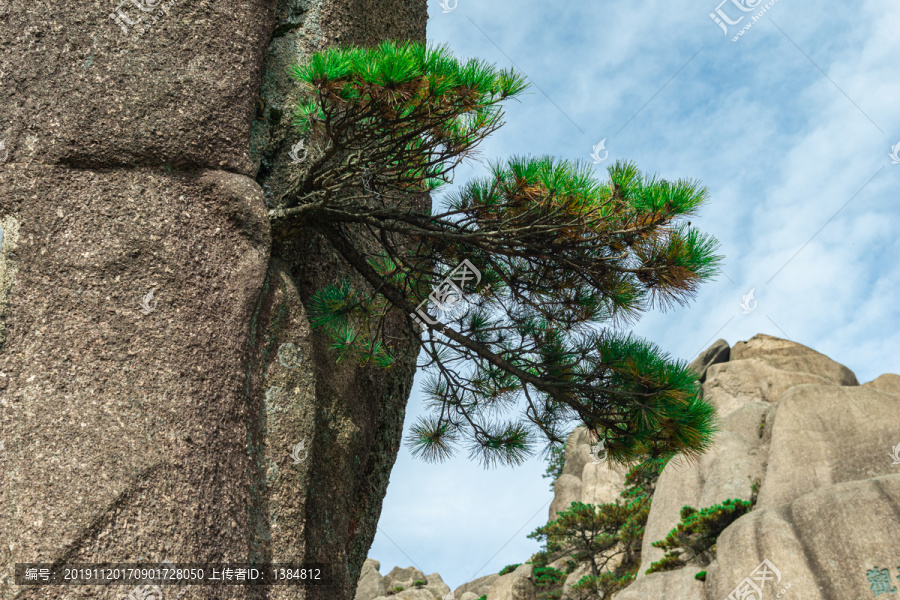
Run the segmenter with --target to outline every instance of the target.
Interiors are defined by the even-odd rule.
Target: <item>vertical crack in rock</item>
[[[265,482],[271,520],[271,541],[259,540],[259,546],[268,545],[273,562],[301,559],[309,563],[326,563],[333,571],[335,588],[307,587],[307,600],[348,600],[353,597],[358,576],[374,537],[390,473],[399,451],[405,409],[415,370],[414,338],[399,314],[390,321],[391,335],[403,339],[408,355],[387,372],[374,367],[362,368],[351,360],[338,365],[326,339],[309,327],[305,306],[314,292],[344,276],[360,287],[369,287],[316,231],[307,231],[286,243],[273,245],[269,286],[254,325],[258,330],[253,351],[261,375],[252,382],[249,393],[260,405],[254,430],[266,438],[258,444],[263,449],[256,478]],[[289,74],[292,65],[303,61],[314,52],[338,44],[374,45],[385,39],[409,39],[425,43],[426,1],[278,0],[272,37],[264,60],[259,99],[253,121],[250,145],[256,180],[264,190],[268,207],[285,191],[293,167],[290,152],[302,138],[292,124],[294,107],[299,99],[299,87]],[[283,343],[297,343],[304,359],[296,370],[286,370],[272,353]],[[308,456],[301,464],[293,464],[287,450],[305,440]],[[271,590],[270,599],[280,598],[281,591]],[[279,316],[277,307],[287,306],[286,315]],[[266,392],[280,387],[281,394]]]

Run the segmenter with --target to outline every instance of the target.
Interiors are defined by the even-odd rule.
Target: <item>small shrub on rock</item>
[[[544,551],[538,551],[534,556],[531,562],[534,566],[535,569],[545,567],[551,562],[548,553]]]
[[[636,577],[634,570],[620,574],[613,572],[606,572],[602,573],[598,576],[588,575],[580,579],[576,584],[572,586],[572,589],[580,593],[580,598],[588,599],[599,598],[609,598],[617,592],[625,588],[633,582]]]
[[[534,576],[535,584],[539,587],[548,587],[564,579],[564,574],[560,570],[550,567],[534,568]]]
[[[680,556],[681,552],[677,550],[666,553],[663,558],[658,561],[652,563],[650,567],[646,572],[648,574],[658,572],[669,571],[678,569],[688,564]]]
[[[640,563],[640,553],[644,531],[656,482],[667,462],[666,456],[646,460],[630,470],[625,479],[625,488],[617,501],[598,505],[591,505],[575,502],[555,520],[540,528],[528,536],[546,541],[544,548],[535,558],[535,565],[565,558],[565,574],[570,574],[580,566],[588,566],[591,573],[571,588],[577,592],[572,597],[593,600],[606,599],[627,586],[635,579]],[[564,581],[557,584],[561,590]]]
[[[417,587],[424,586],[427,584],[426,581],[420,580],[418,580],[414,582],[413,585]]]
[[[504,567],[499,573],[500,576],[513,572],[517,568],[522,565],[520,564],[512,564]]]
[[[558,600],[561,596],[565,575],[562,571],[551,567],[534,568],[534,580],[537,590],[536,600]]]
[[[704,566],[708,565],[714,556],[714,549],[717,538],[729,525],[752,509],[752,502],[736,499],[729,499],[720,504],[699,510],[688,506],[683,507],[681,511],[681,522],[662,540],[653,542],[653,546],[668,551],[661,561],[653,563],[647,573],[677,569],[685,565],[688,561],[695,560]]]

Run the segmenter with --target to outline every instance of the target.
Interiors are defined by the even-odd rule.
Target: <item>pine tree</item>
[[[653,546],[667,551],[663,558],[651,564],[646,573],[674,570],[694,561],[705,567],[715,558],[715,547],[718,537],[729,525],[752,509],[753,502],[739,499],[727,499],[722,503],[698,510],[689,506],[682,507],[680,514],[681,520],[676,527],[669,532],[665,539],[651,543]]]
[[[651,459],[641,463],[631,469],[625,477],[625,489],[614,502],[595,505],[573,502],[568,509],[558,514],[556,519],[537,529],[527,537],[544,541],[544,549],[539,553],[541,566],[562,558],[567,558],[567,574],[582,565],[588,566],[591,572],[572,586],[574,597],[607,599],[630,584],[636,576],[641,560],[640,554],[645,527],[658,477],[666,465],[666,459]]]
[[[292,71],[307,93],[294,114],[308,150],[289,187],[269,212],[275,240],[285,240],[309,227],[321,233],[367,284],[364,288],[345,280],[316,292],[309,305],[312,323],[330,336],[339,361],[351,356],[389,369],[397,357],[385,323],[401,317],[420,334],[422,365],[430,373],[424,388],[434,414],[418,421],[408,442],[414,454],[433,461],[453,454],[456,442],[468,440],[471,453],[486,465],[519,463],[528,458],[539,435],[551,445],[563,443],[568,424],[581,420],[604,443],[609,460],[624,463],[646,456],[663,457],[679,452],[696,457],[708,447],[715,428],[713,408],[704,401],[688,366],[622,329],[649,308],[684,305],[717,269],[716,240],[684,222],[707,200],[707,191],[698,182],[643,176],[632,162],[618,162],[607,169],[608,181],[597,181],[588,163],[546,157],[517,157],[489,163],[490,176],[466,184],[433,214],[424,208],[420,197],[451,182],[453,168],[473,155],[480,141],[503,124],[500,104],[519,95],[526,87],[525,78],[511,70],[498,70],[477,60],[458,62],[446,48],[387,41],[375,48],[328,48]],[[522,418],[500,418],[520,401],[526,403]]]

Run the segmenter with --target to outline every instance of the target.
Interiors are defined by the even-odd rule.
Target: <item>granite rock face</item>
[[[376,597],[385,595],[388,589],[384,579],[379,572],[380,566],[380,562],[372,559],[366,559],[362,568],[355,594],[354,600],[370,600]]]
[[[11,597],[12,564],[19,562],[84,562],[245,561],[251,533],[248,515],[254,504],[247,487],[247,422],[253,419],[245,396],[246,352],[252,319],[269,260],[269,233],[261,189],[250,177],[209,169],[175,175],[151,168],[110,171],[75,170],[60,166],[11,164],[0,167],[0,214],[19,223],[16,239],[4,236],[3,272],[16,271],[5,311],[6,326],[0,362],[0,435],[8,452],[0,495],[0,515],[4,538],[0,548],[0,597]],[[63,598],[71,587],[22,590],[18,598]],[[227,597],[242,597],[236,587]]]
[[[800,344],[761,334],[732,348],[729,361],[709,367],[703,390],[716,406],[724,425],[713,449],[695,464],[677,460],[668,465],[657,485],[645,533],[639,579],[616,598],[726,598],[736,587],[761,584],[766,598],[784,592],[816,600],[864,597],[871,593],[867,571],[893,565],[894,549],[900,546],[898,495],[900,477],[887,454],[896,441],[900,397],[895,384],[900,378],[890,373],[860,386],[851,370]],[[734,522],[718,539],[716,559],[704,569],[708,571],[705,583],[690,580],[699,565],[648,575],[644,571],[664,553],[650,545],[676,526],[681,506],[708,507],[729,498],[752,499],[752,487],[759,487],[755,509]]]
[[[535,600],[536,594],[536,587],[533,580],[533,566],[530,564],[523,564],[516,568],[515,571],[499,577],[491,586],[487,594],[487,600]]]
[[[759,583],[758,567],[767,559],[771,565],[771,576],[762,587],[772,596],[784,589],[790,590],[786,595],[815,600],[874,597],[868,575],[887,567],[893,576],[897,575],[897,549],[900,544],[898,507],[900,503],[900,472],[820,487],[785,504],[756,509],[733,524],[719,537],[717,561],[710,566],[706,589],[707,597],[724,598],[748,577]]]
[[[567,438],[565,449],[565,461],[561,476],[554,481],[554,498],[550,506],[548,520],[554,520],[558,512],[565,510],[575,501],[590,504],[599,504],[615,501],[624,488],[624,480],[627,469],[615,466],[603,461],[598,462],[591,454],[592,447],[590,433],[583,427],[576,427]]]
[[[425,40],[425,1],[275,0],[232,1],[134,0],[119,3],[10,1],[0,6],[0,110],[4,115],[0,189],[0,434],[8,455],[0,480],[0,598],[68,598],[77,591],[70,587],[15,589],[11,585],[12,564],[24,562],[197,562],[296,561],[328,563],[334,587],[308,587],[306,600],[353,599],[398,447],[415,358],[386,373],[336,362],[320,334],[310,329],[304,305],[318,288],[351,272],[323,239],[311,235],[290,247],[273,247],[266,211],[266,193],[277,193],[287,176],[292,94],[286,68],[315,50],[339,43],[373,44],[385,38]],[[183,598],[253,599],[252,588],[193,586]],[[93,599],[118,598],[125,587],[97,588]],[[295,590],[283,586],[269,591],[268,599],[297,598]]]
[[[390,591],[398,586],[406,588],[411,588],[416,581],[426,581],[426,575],[414,567],[409,567],[402,569],[399,567],[394,567],[384,578],[385,584]]]
[[[718,339],[715,343],[700,354],[689,366],[694,371],[698,374],[699,381],[704,382],[706,378],[706,373],[709,367],[715,364],[729,361],[730,347],[725,339]]]
[[[475,594],[479,598],[488,593],[488,591],[493,584],[500,576],[495,573],[490,575],[480,577],[472,581],[462,585],[453,590],[454,597],[458,599],[462,597],[466,593],[470,592]]]
[[[670,599],[687,600],[706,600],[707,598],[704,594],[704,583],[694,578],[701,569],[692,567],[685,567],[676,571],[653,573],[638,580],[614,596],[615,600],[666,600]],[[726,596],[721,597],[725,600]]]

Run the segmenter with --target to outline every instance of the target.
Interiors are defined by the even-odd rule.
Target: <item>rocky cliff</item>
[[[730,346],[720,339],[691,364],[701,378],[704,394],[716,406],[722,426],[714,447],[698,461],[690,463],[676,458],[668,464],[657,483],[646,527],[637,580],[615,596],[615,600],[725,600],[736,588],[746,593],[759,587],[763,598],[818,600],[846,600],[871,597],[880,588],[885,594],[900,584],[900,461],[891,457],[892,448],[900,442],[900,376],[888,373],[860,386],[850,369],[801,344],[765,335]],[[664,551],[652,546],[679,523],[681,507],[705,508],[729,499],[752,500],[756,495],[754,509],[729,525],[717,539],[715,559],[708,565],[691,564],[672,571],[644,574],[651,564],[661,558]],[[596,504],[613,501],[623,488],[624,472],[594,459],[586,430],[578,427],[567,439],[564,469],[555,484],[549,519],[574,501]],[[525,564],[509,574],[485,580],[471,596],[466,585],[454,590],[454,599],[474,600],[486,594],[488,600],[534,600],[537,594],[531,565]],[[562,599],[574,597],[569,587],[587,572],[580,568],[566,578]],[[359,584],[356,600],[373,600],[369,590],[383,591]],[[370,568],[366,582],[377,580]],[[433,599],[425,595],[408,598]],[[563,559],[551,565],[562,567]]]
[[[385,38],[425,40],[426,0],[115,0],[11,0],[0,4],[0,433],[3,448],[0,479],[0,598],[118,598],[131,590],[120,587],[18,587],[11,584],[15,563],[303,561],[325,563],[334,588],[271,589],[266,598],[350,599],[376,525],[390,470],[396,457],[414,365],[410,358],[388,373],[336,363],[325,342],[309,328],[304,305],[316,288],[350,272],[327,243],[311,234],[289,246],[272,244],[266,209],[267,195],[279,193],[289,167],[293,90],[286,69],[315,50],[337,43],[373,44]],[[252,587],[193,587],[183,598],[262,598]]]

